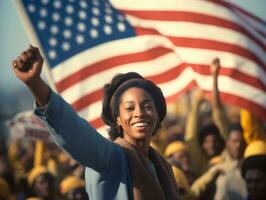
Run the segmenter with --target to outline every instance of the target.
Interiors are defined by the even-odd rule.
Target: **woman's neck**
[[[139,151],[147,158],[148,158],[149,150],[150,139],[138,140],[130,138],[125,136],[124,139],[125,140],[131,144],[135,146],[135,148],[139,149],[137,150]]]

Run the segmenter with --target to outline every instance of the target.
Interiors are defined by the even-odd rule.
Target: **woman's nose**
[[[144,115],[144,109],[140,106],[136,106],[135,108],[135,112],[134,113],[135,117],[139,117]]]

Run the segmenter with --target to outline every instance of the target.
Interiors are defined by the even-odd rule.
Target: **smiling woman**
[[[58,95],[51,90],[40,77],[43,59],[37,48],[32,46],[22,53],[13,63],[13,69],[17,77],[25,83],[35,98],[36,102],[35,114],[41,118],[46,123],[55,142],[65,151],[80,163],[86,166],[86,189],[90,199],[122,199],[120,200],[133,199],[137,200],[142,199],[164,200],[167,199],[179,199],[178,188],[171,167],[162,156],[149,146],[150,140],[164,118],[166,113],[166,105],[164,97],[160,89],[152,82],[144,79],[143,77],[136,73],[119,74],[113,78],[110,84],[106,84],[104,88],[104,95],[102,113],[102,118],[105,123],[111,127],[109,131],[112,141],[108,140],[101,135],[83,119],[78,116],[71,107]]]

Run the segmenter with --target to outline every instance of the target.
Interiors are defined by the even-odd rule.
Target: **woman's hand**
[[[37,82],[41,79],[40,74],[42,69],[43,59],[39,51],[39,49],[30,45],[30,46],[26,51],[22,52],[20,56],[15,60],[12,63],[13,70],[17,77],[27,85],[29,86]]]
[[[49,88],[46,84],[42,79],[40,75],[42,70],[43,58],[37,48],[30,45],[30,48],[23,52],[21,54],[16,60],[14,60],[12,64],[13,70],[17,77],[27,85],[29,89],[32,93],[37,103],[40,107],[46,106],[49,100]]]

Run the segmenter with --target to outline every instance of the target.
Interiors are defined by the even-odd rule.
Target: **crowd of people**
[[[210,66],[212,77],[212,91],[207,94],[199,89],[195,89],[186,94],[188,100],[186,112],[180,113],[177,107],[180,102],[175,102],[171,115],[167,115],[160,127],[156,127],[157,133],[151,139],[150,146],[166,159],[171,166],[175,181],[178,187],[178,198],[189,200],[261,200],[266,199],[266,128],[264,123],[243,107],[236,111],[237,117],[233,120],[228,117],[228,111],[220,98],[218,80],[220,64],[216,58]],[[64,146],[64,142],[59,138],[55,139],[56,143],[65,150],[63,151],[52,143],[45,143],[41,164],[37,165],[33,162],[36,157],[36,142],[19,139],[9,138],[9,141],[1,141],[0,158],[0,200],[7,200],[40,199],[45,200],[62,199],[66,200],[87,199],[97,199],[91,190],[88,195],[85,189],[85,182],[93,182],[94,177],[100,179],[95,172],[104,166],[93,165],[82,160],[79,154],[71,150],[71,145]],[[157,165],[153,165],[151,170],[158,181],[162,184],[163,192],[168,191],[173,194],[169,199],[175,197],[175,192],[171,188],[171,180],[167,182]],[[111,114],[103,116],[104,121],[113,128],[114,132],[124,137],[123,133],[118,131],[125,126],[112,127],[111,119],[116,110],[105,110]],[[133,166],[142,171],[138,164],[131,165],[130,161],[136,159],[129,153],[125,153],[129,162],[130,173],[140,173],[130,169]],[[149,184],[149,180],[143,180],[133,177],[133,184],[139,183],[141,188],[150,188],[144,184]],[[99,155],[108,147],[98,141],[102,145],[103,151],[94,156],[109,159],[110,155]],[[123,85],[124,89],[120,86],[117,90],[121,90],[120,95],[131,87]],[[99,179],[97,187],[108,190],[103,183]],[[86,174],[84,164],[95,170]],[[141,81],[137,81],[138,87],[147,89]],[[122,141],[116,143],[126,149],[127,145]],[[110,134],[113,138],[108,139],[114,141],[119,135]],[[134,197],[140,195],[133,186]],[[108,102],[108,106],[115,103],[111,97]],[[157,154],[153,153],[154,159],[149,160],[155,163]],[[140,129],[147,122],[140,122]],[[64,123],[65,128],[73,124]],[[156,191],[145,191],[150,194]],[[156,109],[164,109],[155,105]],[[119,118],[119,122],[123,123],[123,119]],[[110,92],[110,86],[105,92]],[[115,147],[109,151],[116,151]],[[163,184],[170,188],[165,189]],[[164,174],[168,175],[167,169]],[[116,90],[114,95],[118,95]],[[159,120],[164,117],[159,116]],[[84,151],[87,146],[83,146]],[[90,155],[86,159],[91,159]],[[110,195],[113,191],[108,191]]]

